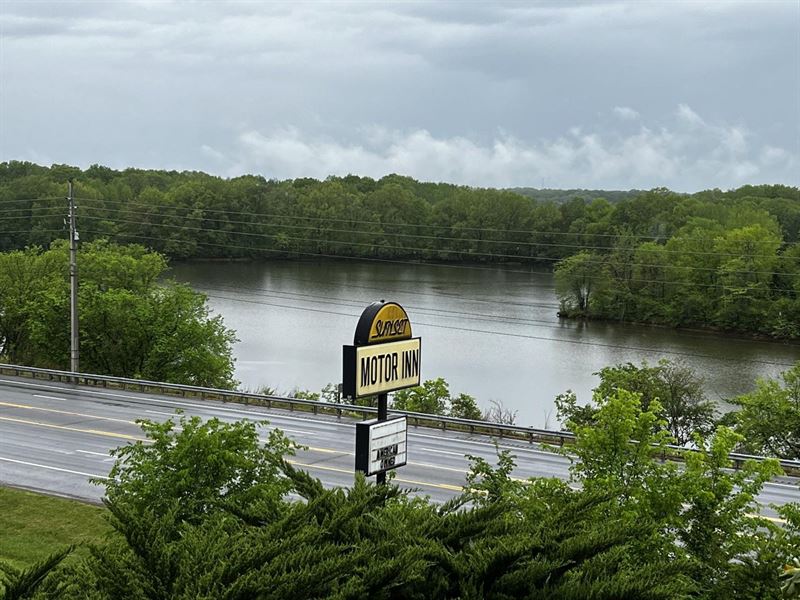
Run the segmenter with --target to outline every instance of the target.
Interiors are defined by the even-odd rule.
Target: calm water
[[[527,273],[523,267],[461,268],[426,265],[341,262],[194,263],[173,265],[173,276],[208,294],[210,305],[241,338],[235,348],[236,376],[246,388],[268,385],[284,393],[296,388],[318,391],[328,383],[341,381],[342,344],[351,344],[359,314],[368,303],[383,298],[401,303],[410,315],[414,334],[423,337],[422,379],[446,378],[452,392],[472,394],[484,408],[491,398],[518,412],[517,423],[534,426],[555,425],[554,396],[568,389],[576,391],[580,401],[588,401],[598,378],[592,374],[607,365],[645,359],[654,363],[661,357],[683,360],[705,375],[708,396],[721,400],[750,390],[757,376],[775,376],[800,358],[800,346],[740,339],[726,336],[619,324],[559,321],[551,274]]]

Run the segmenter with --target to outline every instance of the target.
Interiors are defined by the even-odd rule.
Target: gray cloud
[[[642,125],[628,135],[607,134],[576,128],[556,138],[525,141],[506,133],[498,133],[489,144],[483,145],[465,137],[437,137],[427,130],[391,131],[375,128],[364,131],[360,141],[346,144],[330,138],[316,137],[295,128],[285,128],[266,134],[254,130],[241,133],[232,156],[227,156],[229,174],[250,171],[287,177],[342,175],[355,172],[376,177],[392,172],[408,174],[419,179],[439,181],[455,181],[477,186],[521,186],[543,181],[549,186],[644,188],[666,185],[679,189],[736,186],[747,182],[788,181],[795,177],[800,166],[797,157],[780,148],[761,144],[739,127],[708,123],[686,104],[680,104],[670,122],[650,126]],[[627,106],[624,115],[639,114]]]
[[[0,7],[0,159],[52,160],[72,163],[200,169],[233,176],[238,168],[280,177],[350,172],[374,175],[395,171],[429,179],[484,185],[536,185],[606,187],[730,187],[753,179],[797,184],[800,136],[800,6],[796,2],[588,3],[432,3],[82,2],[5,2]]]

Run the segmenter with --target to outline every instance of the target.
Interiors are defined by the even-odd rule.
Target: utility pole
[[[73,187],[72,178],[68,182],[68,201],[69,211],[70,261],[69,269],[70,279],[70,326],[71,330],[70,363],[70,371],[74,373],[79,372],[79,333],[78,310],[78,285],[77,252],[78,233],[76,227],[76,209],[73,196]]]
[[[378,396],[378,408],[377,421],[382,422],[388,420],[388,393],[380,393]],[[376,474],[376,485],[386,485],[386,472],[383,471]]]

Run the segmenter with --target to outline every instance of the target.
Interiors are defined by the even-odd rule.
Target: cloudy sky
[[[578,187],[620,189],[666,186],[683,191],[757,183],[800,184],[800,1],[704,2],[307,2],[139,1],[50,2],[1,0],[0,5],[0,159],[55,163],[201,170],[229,177],[252,172],[271,178],[356,174],[377,177],[394,172],[425,180],[484,186]]]

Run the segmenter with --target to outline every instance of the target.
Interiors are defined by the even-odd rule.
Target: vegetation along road
[[[351,486],[353,481],[355,425],[352,420],[316,415],[295,414],[205,400],[190,400],[124,391],[103,390],[61,383],[45,383],[4,376],[0,381],[0,483],[96,501],[103,496],[103,487],[91,484],[89,479],[105,477],[113,463],[108,450],[145,438],[135,419],[167,420],[178,408],[187,414],[226,421],[267,419],[271,422],[263,431],[278,427],[307,449],[299,450],[292,461],[329,486]],[[402,487],[413,488],[441,503],[461,493],[469,467],[468,455],[479,456],[490,462],[496,461],[495,441],[500,450],[508,449],[516,458],[515,478],[544,477],[569,478],[569,459],[529,443],[422,428],[409,430],[409,465],[397,471],[395,482]],[[766,516],[776,518],[769,505],[800,501],[800,491],[796,481],[783,478],[766,484],[759,498]]]

